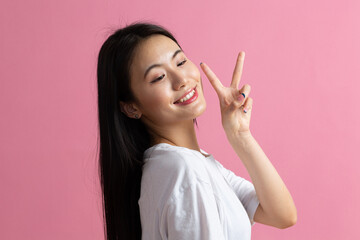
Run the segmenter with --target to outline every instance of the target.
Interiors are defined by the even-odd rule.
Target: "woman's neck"
[[[192,122],[187,122],[182,124],[178,124],[174,126],[168,127],[159,127],[154,130],[154,128],[151,132],[154,138],[152,144],[153,145],[160,143],[167,143],[171,145],[184,147],[195,150],[200,152],[200,147],[199,147],[194,126],[193,122],[191,121]]]

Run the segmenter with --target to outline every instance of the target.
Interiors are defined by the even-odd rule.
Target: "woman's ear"
[[[121,101],[119,102],[120,106],[120,110],[126,115],[130,118],[132,118],[139,119],[141,116],[141,112],[134,103],[128,103]]]

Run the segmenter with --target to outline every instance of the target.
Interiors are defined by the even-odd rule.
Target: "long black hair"
[[[171,39],[181,48],[174,36],[166,29],[159,25],[147,22],[135,22],[113,32],[104,42],[99,52],[97,70],[98,98],[99,138],[99,174],[102,192],[102,201],[105,239],[111,240],[126,239],[141,239],[141,225],[138,201],[140,196],[140,192],[144,151],[151,146],[152,138],[147,128],[140,119],[129,118],[120,109],[119,101],[127,102],[136,100],[130,88],[130,68],[135,48],[146,38],[154,34],[161,34]],[[196,118],[194,122],[197,126]]]

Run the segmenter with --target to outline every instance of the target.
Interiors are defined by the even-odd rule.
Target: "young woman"
[[[248,171],[253,184],[227,169],[210,154],[200,148],[195,133],[194,125],[197,116],[201,115],[207,107],[203,93],[202,82],[198,66],[189,59],[172,34],[161,26],[143,22],[138,22],[117,30],[105,41],[100,50],[98,58],[98,100],[100,143],[100,171],[103,199],[106,239],[199,239],[203,240],[250,239],[252,225],[256,222],[280,228],[284,228],[294,225],[297,219],[296,207],[288,190],[275,169],[252,135],[249,128],[253,100],[249,97],[250,87],[247,83],[239,89],[244,59],[244,52],[239,53],[230,87],[225,87],[205,63],[199,65],[218,95],[221,110],[222,124],[228,140]]]

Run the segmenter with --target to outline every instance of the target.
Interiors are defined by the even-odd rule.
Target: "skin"
[[[135,53],[133,63],[131,67],[131,88],[138,101],[134,103],[128,103],[120,102],[122,111],[130,117],[135,118],[135,114],[141,115],[141,120],[147,125],[155,140],[153,144],[163,142],[200,151],[194,128],[193,119],[202,114],[206,108],[206,104],[203,94],[200,73],[196,65],[187,58],[184,53],[178,54],[174,59],[170,58],[176,50],[181,49],[170,39],[161,35],[153,35],[140,44]],[[238,89],[242,73],[245,53],[240,51],[237,59],[231,83],[229,87],[224,86],[207,64],[202,63],[201,67],[217,94],[219,99],[222,123],[225,133],[230,144],[245,166],[250,176],[260,203],[254,215],[254,221],[263,224],[280,228],[286,228],[295,224],[297,220],[297,211],[291,195],[276,170],[251,133],[250,128],[250,122],[253,100],[249,95],[251,88],[249,84],[244,84],[242,88]],[[186,91],[196,85],[199,96],[195,102],[184,106],[174,104]],[[154,63],[161,63],[161,67],[153,68],[144,80],[144,74],[147,68]],[[164,76],[159,82],[150,83],[155,79],[160,76]],[[183,59],[187,59],[186,63],[182,65]],[[240,94],[245,93],[245,98]]]

